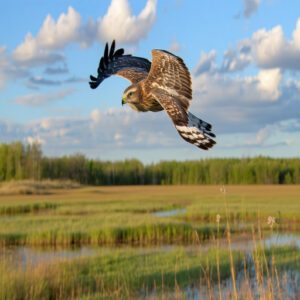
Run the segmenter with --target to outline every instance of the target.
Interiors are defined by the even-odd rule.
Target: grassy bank
[[[111,250],[109,254],[99,254],[94,258],[83,259],[57,263],[51,265],[43,264],[36,266],[29,266],[26,270],[18,269],[13,270],[5,265],[1,266],[1,273],[6,275],[1,281],[0,294],[2,299],[68,299],[71,294],[75,297],[97,293],[103,297],[124,298],[130,298],[139,293],[144,294],[153,290],[173,289],[175,285],[182,286],[198,283],[198,280],[208,274],[210,280],[216,280],[215,250],[204,253],[192,251],[186,251],[183,247],[162,253],[157,250],[147,253],[137,250]],[[220,251],[221,262],[220,269],[224,278],[229,277],[229,260],[227,251]],[[239,255],[235,252],[234,257],[235,265],[239,263]]]
[[[88,244],[99,245],[114,245],[118,244],[141,245],[174,244],[189,244],[194,242],[196,232],[199,240],[204,241],[216,236],[218,225],[220,237],[225,234],[226,220],[230,221],[232,233],[245,233],[258,224],[267,232],[271,231],[267,222],[268,215],[275,217],[276,222],[272,228],[273,231],[300,231],[299,188],[296,186],[232,186],[226,187],[226,195],[220,192],[220,186],[177,186],[173,187],[100,187],[57,190],[54,194],[38,195],[0,195],[0,245],[45,245],[53,246],[62,245],[67,246]],[[157,217],[153,212],[170,210],[184,207],[184,213],[167,217]],[[220,215],[220,225],[216,221],[216,215]]]
[[[9,181],[0,183],[0,195],[37,195],[35,194],[41,195],[53,193],[55,190],[80,188],[80,184],[70,180],[41,180],[37,181],[33,180],[13,180]]]

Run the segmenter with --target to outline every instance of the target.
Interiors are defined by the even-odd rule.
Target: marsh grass
[[[150,253],[145,253],[135,250],[124,250],[112,249],[110,254],[103,255],[99,254],[94,258],[72,260],[72,262],[62,261],[50,264],[29,265],[25,268],[11,268],[8,264],[2,263],[0,272],[5,275],[0,284],[0,291],[1,299],[69,299],[71,294],[75,298],[85,295],[98,293],[102,297],[133,299],[139,295],[154,294],[158,295],[173,290],[180,294],[187,286],[198,285],[199,279],[204,277],[207,282],[215,283],[216,277],[215,249],[206,252],[188,251],[181,247],[165,252],[157,250]],[[219,253],[221,259],[220,268],[223,280],[229,275],[229,263],[227,250]],[[239,253],[234,253],[234,261],[237,265],[241,262]]]
[[[21,260],[14,268],[8,259],[0,259],[0,274],[4,274],[0,281],[0,299],[134,299],[138,298],[155,299],[184,299],[197,295],[205,299],[286,299],[290,292],[289,288],[294,285],[293,295],[300,296],[300,292],[297,288],[297,278],[292,272],[300,273],[300,250],[295,246],[289,246],[265,248],[263,235],[287,229],[286,224],[292,224],[292,228],[298,230],[298,221],[300,217],[299,202],[299,192],[293,187],[287,187],[270,189],[266,187],[264,196],[262,187],[225,187],[229,191],[220,195],[219,187],[155,187],[83,188],[75,190],[63,190],[56,194],[23,196],[19,195],[0,197],[0,210],[6,207],[21,207],[40,204],[41,208],[27,213],[1,214],[0,219],[0,243],[5,250],[9,245],[53,246],[110,245],[109,251],[103,251],[101,247],[93,257],[85,257],[68,260],[59,259],[51,263],[46,261],[35,264],[23,264]],[[234,237],[241,238],[242,234],[252,238],[252,248],[248,251],[237,250],[232,247]],[[187,214],[169,217],[157,218],[152,212],[178,208],[186,208]],[[271,228],[267,222],[268,216],[275,216],[276,221]],[[46,203],[54,204],[53,208],[41,209]],[[213,240],[212,246],[204,247],[209,240]],[[242,195],[239,201],[238,192]]]
[[[0,209],[0,215],[9,216],[20,214],[37,213],[42,211],[56,209],[58,205],[59,204],[54,203],[44,202],[42,203],[30,203],[14,205],[9,205],[1,206]]]
[[[217,231],[209,226],[204,226],[195,228],[188,224],[166,223],[160,224],[152,224],[127,227],[121,227],[93,229],[91,232],[77,231],[65,231],[62,229],[42,231],[36,230],[36,232],[20,232],[0,233],[0,245],[5,246],[18,246],[22,245],[41,246],[49,246],[53,247],[62,246],[68,247],[72,246],[93,245],[103,246],[108,245],[114,245],[118,246],[125,245],[137,246],[170,245],[188,245],[193,243],[195,231],[196,231],[201,243],[209,240],[212,235]]]
[[[99,187],[56,190],[56,194],[40,195],[0,195],[0,215],[5,216],[0,219],[0,245],[42,245],[46,246],[101,245],[118,245],[123,244],[134,245],[191,244],[195,230],[201,242],[207,241],[217,235],[221,238],[226,236],[227,219],[230,224],[230,231],[231,235],[244,234],[251,234],[251,225],[260,218],[262,234],[271,230],[265,219],[270,215],[276,216],[276,224],[272,227],[272,232],[285,231],[300,231],[299,191],[293,186],[275,187],[271,189],[258,186],[252,187],[227,187],[230,192],[226,195],[228,204],[227,218],[222,218],[217,225],[215,219],[217,214],[225,216],[224,200],[219,191],[219,187],[206,186],[197,187],[193,186],[185,187],[173,187]],[[158,218],[152,212],[172,210],[177,208],[186,208],[186,213],[168,217]],[[241,198],[236,197],[238,193],[242,194]]]
[[[287,289],[288,285],[294,284],[297,293],[297,281],[287,274],[293,271],[300,271],[299,265],[295,264],[300,259],[300,251],[295,247],[289,246],[267,248],[266,250],[260,249],[264,254],[273,271],[268,274],[263,266],[264,262],[262,256],[256,257],[260,270],[260,286],[257,286],[255,274],[252,270],[252,262],[243,252],[235,251],[229,253],[228,249],[218,249],[219,267],[216,258],[217,248],[212,248],[205,251],[195,248],[177,247],[162,251],[161,248],[144,249],[144,248],[111,249],[106,251],[99,250],[93,257],[68,260],[58,260],[52,263],[45,262],[12,268],[9,261],[1,261],[0,266],[0,274],[3,274],[0,283],[0,299],[135,299],[139,298],[154,299],[186,299],[188,294],[194,293],[200,295],[206,299],[215,299],[219,296],[218,284],[222,289],[222,299],[231,299],[235,296],[230,277],[232,267],[238,276],[236,277],[237,299],[285,299],[291,291]],[[220,271],[220,279],[217,273],[218,267]],[[295,299],[298,294],[294,294]]]

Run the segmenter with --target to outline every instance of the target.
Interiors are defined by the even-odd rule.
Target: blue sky
[[[265,155],[279,157],[298,156],[300,145],[300,6],[299,0],[234,0],[230,1],[136,0],[43,1],[39,0],[27,0],[18,2],[2,1],[0,36],[0,143],[20,140],[25,143],[40,142],[46,155],[57,156],[81,152],[90,157],[113,160],[136,157],[147,163],[170,158],[181,160],[220,157]],[[97,66],[105,41],[117,40],[117,46],[124,47],[126,52],[151,59],[152,48],[166,49],[182,57],[190,70],[193,81],[193,99],[190,111],[212,124],[217,135],[217,145],[210,151],[202,151],[181,139],[165,112],[155,113],[137,113],[121,105],[122,92],[129,84],[127,80],[114,76],[103,82],[97,90],[91,90],[88,85],[89,74],[96,75]]]

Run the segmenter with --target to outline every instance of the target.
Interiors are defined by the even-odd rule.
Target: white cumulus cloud
[[[47,15],[41,27],[35,37],[31,32],[26,34],[23,42],[17,46],[13,53],[13,57],[15,61],[24,65],[34,66],[53,63],[65,60],[62,50],[68,45],[72,43],[77,43],[83,47],[89,47],[94,41],[106,42],[115,39],[120,43],[127,43],[136,44],[148,34],[154,23],[156,15],[156,0],[147,0],[146,4],[142,11],[137,16],[132,14],[128,0],[112,0],[105,15],[97,20],[90,18],[84,23],[81,16],[74,8],[70,6],[66,13],[61,13],[56,21],[51,15]]]
[[[277,69],[273,69],[261,70],[257,76],[258,80],[258,88],[262,93],[264,98],[269,99],[272,101],[277,100],[280,95],[280,91],[279,87],[281,80],[282,76],[281,75],[280,69],[276,68]]]
[[[254,32],[251,37],[238,42],[236,47],[225,51],[223,58],[223,62],[220,71],[225,72],[234,72],[243,70],[252,63],[261,68],[271,68],[269,69],[279,68],[282,70],[300,70],[300,18],[299,18],[293,31],[290,39],[285,36],[282,26],[278,25],[268,30],[269,29],[262,28]]]
[[[78,37],[78,32],[81,25],[81,17],[79,13],[73,8],[69,7],[66,14],[62,13],[59,17],[57,21],[54,20],[51,15],[47,16],[37,36],[38,43],[43,47],[50,49],[57,49],[64,48],[66,44],[76,41]]]
[[[247,41],[251,46],[251,51],[253,58],[254,62],[260,67],[269,68],[277,68],[295,70],[300,70],[300,19],[298,19],[295,30],[293,31],[292,40],[285,37],[282,27],[279,25],[274,27],[269,30],[263,29],[258,30],[253,34],[251,39]]]
[[[34,37],[31,32],[27,34],[24,41],[14,50],[13,55],[15,60],[21,63],[34,64],[47,63],[51,63],[62,60],[64,59],[63,55],[52,51],[64,48],[69,43],[77,41],[80,27],[81,25],[81,19],[80,14],[71,7],[69,7],[66,14],[62,13],[55,22],[50,14],[46,17],[36,37]]]
[[[15,49],[13,53],[13,57],[16,62],[25,65],[35,66],[43,64],[51,64],[60,61],[64,61],[64,55],[60,53],[53,52],[39,44],[38,40],[31,35],[33,34],[28,33],[25,38],[24,42]]]
[[[128,0],[112,0],[111,4],[107,12],[103,18],[99,20],[98,29],[98,36],[100,40],[105,41],[109,41],[115,39],[122,43],[129,43],[136,44],[140,39],[145,37],[152,27],[155,20],[156,14],[156,0],[147,0],[146,6],[143,9],[138,16],[134,16],[131,11],[129,5]]]

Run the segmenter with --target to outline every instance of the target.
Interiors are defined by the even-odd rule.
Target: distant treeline
[[[98,185],[105,185],[176,184],[300,184],[300,158],[271,158],[267,157],[243,158],[210,159],[190,161],[167,161],[146,165],[135,159],[114,162],[97,160],[87,158],[83,155],[79,154],[61,157],[44,157],[39,144],[25,145],[19,142],[9,144],[0,144],[0,181],[16,180],[23,179],[70,179],[83,184]]]

